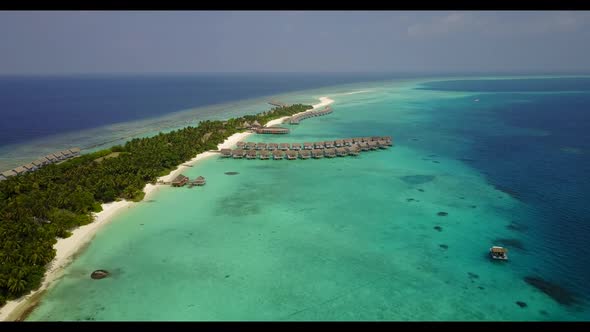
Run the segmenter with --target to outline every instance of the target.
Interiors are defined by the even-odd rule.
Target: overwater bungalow
[[[332,158],[336,157],[336,153],[334,148],[328,148],[324,150],[325,154],[326,157],[328,158]]]
[[[296,151],[301,150],[302,146],[302,144],[300,143],[292,143],[291,146],[291,150],[292,150]]]
[[[232,150],[230,149],[225,148],[220,150],[221,154],[222,157],[227,158],[232,156]]]
[[[346,146],[352,146],[353,142],[353,140],[351,139],[344,139],[343,141],[343,145]]]
[[[267,148],[269,151],[273,151],[278,149],[278,144],[276,143],[268,143]]]
[[[371,141],[372,141],[371,137],[362,137],[361,140],[361,142],[367,142],[367,143]]]
[[[245,155],[245,151],[242,149],[236,149],[232,151],[232,157],[235,159],[240,159],[244,157]]]
[[[348,151],[344,148],[340,147],[341,148],[336,148],[336,155],[339,157],[343,157],[348,155]]]
[[[44,163],[40,160],[39,159],[32,162],[32,164],[38,168],[42,168],[40,167],[44,166]]]
[[[324,149],[324,142],[315,142],[314,144],[314,148],[317,149]]]
[[[204,177],[202,176],[200,176],[196,178],[193,182],[193,184],[198,186],[202,186],[206,184],[206,181]]]
[[[259,156],[261,160],[268,160],[270,156],[270,152],[267,150],[262,150],[259,152]]]
[[[262,150],[266,149],[267,145],[266,143],[257,143],[256,146],[256,150]]]
[[[325,148],[333,148],[334,146],[334,142],[332,141],[325,141],[324,144]]]
[[[174,187],[181,187],[185,185],[189,180],[189,178],[181,174],[180,173],[171,183],[171,185]]]
[[[311,153],[310,150],[302,150],[299,152],[301,159],[309,159],[311,157]]]
[[[324,157],[324,150],[322,149],[316,149],[312,150],[312,157],[316,159],[320,159]]]
[[[367,143],[370,149],[373,150],[377,150],[379,147],[376,141],[371,141]]]
[[[351,139],[353,144],[357,144],[362,142],[362,138],[358,137],[353,138]]]
[[[0,181],[2,181],[6,180],[6,176],[5,178],[4,176],[0,174]]]
[[[343,147],[344,145],[344,144],[343,140],[335,140],[334,142],[334,146],[338,148]]]
[[[256,149],[256,143],[252,142],[248,142],[244,147],[245,149],[252,150]]]
[[[236,143],[236,146],[241,149],[245,146],[246,143],[242,141],[240,141]]]
[[[383,140],[379,140],[377,141],[379,148],[383,149],[387,149],[388,147],[387,141]]]
[[[255,130],[257,134],[287,134],[289,133],[289,129],[288,128],[280,127],[261,127],[263,128],[258,128]]]
[[[65,156],[60,152],[56,152],[52,154],[56,157],[56,159],[60,161],[63,160],[67,159],[66,156]]]
[[[283,159],[285,153],[283,151],[279,150],[276,150],[272,152],[273,158],[275,160],[279,160]]]
[[[358,156],[360,152],[360,148],[356,145],[354,145],[350,147],[346,147],[346,149],[349,155],[354,156]]]
[[[367,142],[362,142],[357,145],[360,147],[361,151],[366,151],[370,150],[370,148]]]
[[[313,143],[309,142],[305,142],[303,145],[303,149],[306,150],[313,150]]]
[[[288,143],[280,143],[279,146],[280,150],[285,151],[289,150],[290,146],[290,144]]]
[[[298,152],[296,151],[291,150],[286,152],[287,158],[289,160],[296,160],[298,157]]]
[[[246,157],[248,159],[256,159],[257,155],[257,151],[255,150],[249,150],[248,152],[247,150]]]

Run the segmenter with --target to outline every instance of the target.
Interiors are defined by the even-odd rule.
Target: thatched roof
[[[261,125],[256,119],[252,124],[253,127],[261,127]]]
[[[278,144],[277,143],[267,143],[269,144],[266,146],[270,147],[276,147],[274,148],[278,147]]]
[[[509,251],[505,248],[496,246],[494,246],[491,248],[491,252],[496,253],[506,253]]]
[[[12,170],[7,170],[9,171],[5,171],[0,174],[7,178],[8,177],[13,176],[18,174]]]
[[[256,143],[252,142],[248,142],[247,144],[246,142],[246,146],[251,147],[256,147]]]
[[[265,143],[259,142],[258,144],[257,142],[257,147],[266,147],[267,145],[267,143]]]
[[[232,152],[233,155],[242,155],[246,152],[242,149],[234,149]]]
[[[246,143],[242,141],[240,141],[236,143],[236,146],[241,147],[245,145]]]
[[[32,162],[32,164],[38,167],[41,167],[43,164],[44,163],[40,160],[36,160]]]
[[[249,150],[247,153],[247,155],[254,156],[256,156],[257,152],[254,150]]]
[[[264,156],[262,155],[266,156],[270,155],[270,151],[266,150],[263,150],[258,153],[262,156]]]
[[[290,146],[290,144],[288,143],[281,143],[278,145],[282,148],[289,148]]]
[[[23,166],[24,167],[29,170],[35,169],[37,167],[31,163],[30,163]]]
[[[20,167],[15,167],[17,168],[13,169],[17,174],[24,173],[28,171],[27,169],[21,166],[18,166]]]
[[[313,146],[313,143],[309,142],[306,142],[302,144],[305,146]]]
[[[187,178],[189,177],[184,176],[183,174],[179,174],[172,182],[173,183],[178,183],[182,182],[189,179]]]

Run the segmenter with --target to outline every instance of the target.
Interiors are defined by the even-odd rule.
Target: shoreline
[[[93,213],[94,221],[86,225],[80,226],[73,230],[70,237],[58,240],[54,247],[56,251],[56,256],[49,264],[42,283],[38,289],[34,290],[18,299],[8,301],[0,310],[0,321],[15,321],[23,319],[40,300],[42,294],[52,286],[56,280],[61,278],[66,267],[70,264],[81,249],[87,246],[102,227],[110,222],[117,213],[135,206],[140,202],[121,200],[102,204],[102,212]],[[189,167],[183,165],[193,165],[199,161],[218,154],[210,151],[206,151],[199,154],[192,159],[182,164],[165,176],[159,177],[156,181],[170,181]],[[252,132],[240,132],[232,135],[218,145],[218,150],[235,146],[237,142],[241,141],[253,134]],[[148,183],[143,189],[145,195],[142,202],[157,192],[160,185],[155,185]],[[335,101],[327,97],[319,97],[320,103],[314,104],[312,109],[296,114],[301,114],[330,104]],[[265,127],[280,124],[291,116],[286,116],[268,122]]]

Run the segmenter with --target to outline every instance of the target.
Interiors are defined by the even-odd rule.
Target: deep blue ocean
[[[553,79],[482,80],[443,81],[423,84],[422,88],[443,91],[464,91],[482,93],[464,100],[438,104],[441,123],[450,117],[464,119],[453,125],[453,132],[460,131],[465,138],[472,141],[472,149],[468,152],[454,157],[470,164],[486,176],[489,183],[524,203],[531,208],[524,211],[512,210],[503,212],[514,222],[514,228],[536,240],[539,247],[524,246],[524,250],[546,264],[540,264],[531,270],[532,274],[543,275],[566,289],[573,290],[587,301],[590,294],[590,251],[588,244],[590,232],[590,78],[557,78]],[[474,98],[486,103],[478,112],[469,113]],[[514,133],[494,130],[496,124],[515,128]],[[482,113],[486,114],[490,122],[482,121]],[[523,130],[530,130],[526,135]]]
[[[56,134],[98,127],[111,124],[155,117],[187,109],[287,92],[354,82],[373,81],[392,77],[385,74],[201,74],[181,76],[94,76],[0,77],[0,146],[23,142]]]

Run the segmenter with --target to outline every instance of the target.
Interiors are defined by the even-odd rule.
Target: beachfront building
[[[253,128],[257,128],[262,127],[260,123],[256,120],[252,123],[251,127]]]
[[[38,169],[44,166],[43,160],[42,162],[39,158],[38,160],[33,161],[31,164],[37,167],[37,169]]]
[[[29,164],[23,165],[23,166],[28,172],[32,172],[37,170],[39,168],[31,163]]]
[[[189,178],[181,174],[180,173],[171,183],[171,185],[174,187],[181,187],[185,185],[189,180]]]
[[[71,154],[71,157],[75,157],[80,155],[81,149],[79,147],[75,147],[71,149],[69,149],[69,150]]]
[[[9,171],[2,172],[1,174],[5,179],[9,179],[7,178],[18,175],[12,170],[7,170]]]
[[[0,181],[2,181],[6,180],[6,176],[5,178],[4,176],[0,174]]]
[[[28,172],[28,170],[22,166],[20,166],[12,170],[18,175],[20,175]]]

